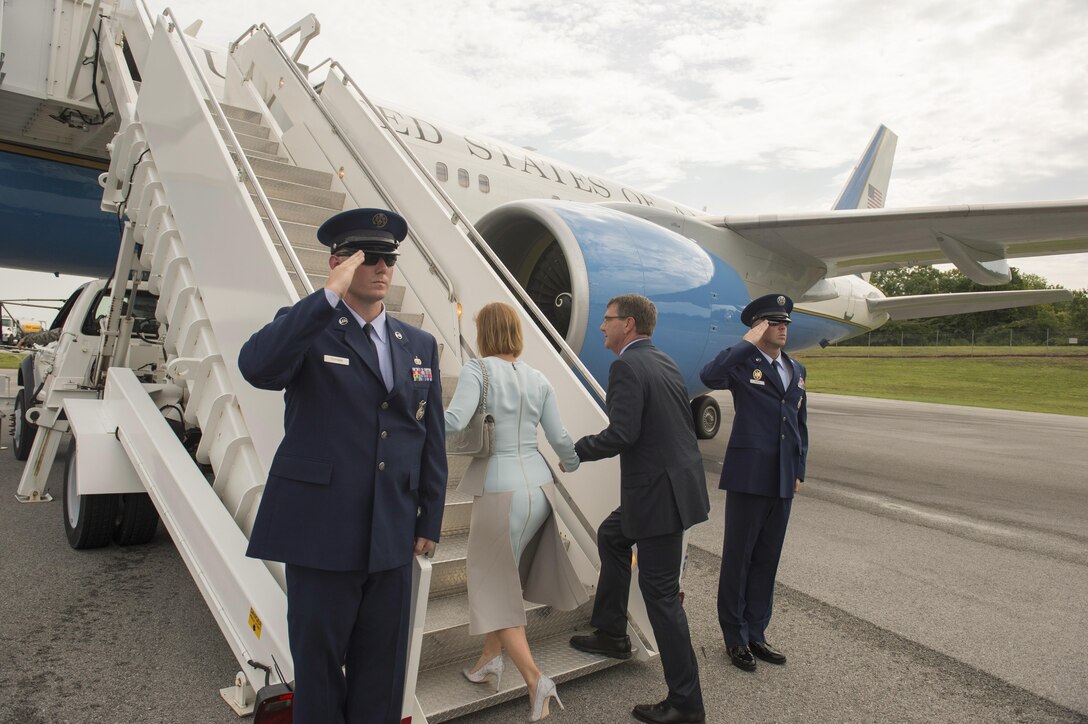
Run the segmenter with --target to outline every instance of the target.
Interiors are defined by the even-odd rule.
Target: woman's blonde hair
[[[489,356],[503,354],[519,356],[523,349],[523,338],[520,319],[515,308],[508,304],[500,302],[494,302],[486,305],[479,310],[475,317],[477,328],[477,342],[481,356]]]

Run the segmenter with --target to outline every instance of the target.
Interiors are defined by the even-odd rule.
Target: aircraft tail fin
[[[832,210],[862,209],[883,208],[889,184],[892,165],[897,143],[897,136],[885,126],[881,125],[874,134],[868,145],[843,189],[833,205]]]
[[[891,320],[919,319],[957,314],[1069,301],[1073,298],[1072,293],[1064,289],[1047,289],[930,294],[866,299],[867,304],[871,313],[887,313]]]

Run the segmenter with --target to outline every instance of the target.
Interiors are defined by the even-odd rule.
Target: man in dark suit
[[[571,645],[578,650],[625,659],[631,657],[631,644],[626,633],[633,546],[638,545],[639,585],[659,649],[669,696],[658,704],[636,706],[631,714],[639,721],[657,723],[704,722],[705,716],[696,660],[691,644],[687,619],[679,600],[679,577],[683,554],[683,531],[708,519],[709,500],[685,383],[676,363],[650,341],[656,322],[656,310],[649,298],[629,293],[610,300],[601,327],[607,348],[619,357],[610,367],[607,395],[608,427],[599,434],[584,437],[575,444],[580,461],[591,461],[621,455],[621,504],[597,529],[601,568],[592,619],[596,632],[571,638]]]
[[[704,384],[713,389],[729,389],[733,397],[735,415],[719,487],[727,492],[722,560],[718,596],[719,621],[731,661],[739,668],[750,671],[756,668],[755,656],[771,664],[785,664],[786,656],[766,642],[765,631],[772,615],[774,583],[794,494],[804,479],[808,442],[805,367],[784,353],[793,302],[786,295],[770,294],[752,301],[741,313],[741,322],[750,328],[740,343],[719,353],[699,374]]]
[[[356,209],[333,216],[318,229],[318,239],[330,247],[330,272],[325,288],[278,312],[275,319],[253,335],[241,349],[238,365],[244,378],[259,389],[285,390],[285,434],[271,465],[247,555],[286,563],[289,637],[295,672],[295,722],[400,724],[407,651],[412,555],[431,553],[439,536],[447,478],[438,348],[432,335],[388,316],[384,303],[407,224],[398,214],[378,209]]]

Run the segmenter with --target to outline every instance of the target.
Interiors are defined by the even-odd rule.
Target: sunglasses
[[[377,264],[379,259],[384,260],[387,267],[394,267],[398,258],[398,254],[370,252],[364,252],[365,257],[362,264],[366,266],[373,266]],[[333,254],[339,258],[349,258],[355,254],[357,250],[349,250]]]

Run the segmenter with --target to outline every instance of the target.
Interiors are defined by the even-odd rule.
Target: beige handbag
[[[477,360],[481,367],[483,380],[481,399],[467,426],[460,432],[451,433],[446,435],[446,452],[451,455],[459,455],[470,456],[477,458],[486,458],[490,457],[494,443],[495,423],[493,416],[486,411],[489,382],[487,367],[481,358]]]

